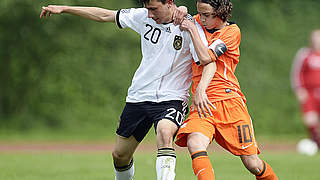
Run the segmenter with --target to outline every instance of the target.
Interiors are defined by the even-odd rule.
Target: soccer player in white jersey
[[[137,147],[154,124],[156,130],[158,150],[156,164],[157,180],[173,180],[175,176],[174,172],[176,160],[175,152],[172,145],[175,134],[182,123],[188,110],[187,103],[189,96],[189,89],[191,82],[191,67],[192,59],[199,62],[196,52],[193,46],[191,38],[188,32],[182,31],[172,23],[177,9],[174,0],[141,0],[145,8],[129,9],[124,9],[116,11],[93,7],[59,6],[50,5],[42,8],[40,18],[54,14],[67,13],[80,16],[88,19],[103,22],[116,22],[120,28],[130,28],[137,32],[141,37],[142,54],[143,56],[141,63],[134,76],[126,99],[126,105],[122,113],[117,131],[117,137],[116,144],[112,153],[115,168],[116,180],[133,180],[134,170],[133,155]],[[204,67],[210,67],[212,62]]]

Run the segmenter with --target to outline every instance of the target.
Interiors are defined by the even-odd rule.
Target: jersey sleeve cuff
[[[120,15],[121,9],[117,11],[116,16],[116,22],[117,26],[121,29],[123,28],[120,23]]]

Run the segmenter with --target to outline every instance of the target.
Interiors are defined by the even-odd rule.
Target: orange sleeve
[[[239,48],[240,44],[241,36],[240,29],[235,25],[231,25],[228,29],[227,27],[225,31],[220,34],[222,35],[218,38],[221,40],[225,43],[227,47],[229,52],[235,50]]]

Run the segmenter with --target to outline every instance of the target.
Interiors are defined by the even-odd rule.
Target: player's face
[[[312,48],[316,51],[320,52],[320,30],[316,30],[318,31],[315,31],[312,33],[311,38]]]
[[[202,25],[207,29],[212,29],[217,27],[218,19],[214,14],[214,9],[210,4],[199,2],[197,2],[197,10],[200,15],[200,20]]]
[[[171,13],[170,8],[173,2],[169,1],[164,4],[162,2],[155,0],[150,0],[150,2],[145,4],[145,8],[149,9],[148,10],[148,17],[153,19],[157,24],[168,23],[172,20],[172,11]]]

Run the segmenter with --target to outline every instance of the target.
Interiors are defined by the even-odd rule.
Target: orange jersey
[[[235,75],[234,75],[236,67],[239,61],[240,52],[239,47],[240,45],[241,35],[239,27],[235,24],[230,24],[223,28],[214,32],[215,33],[210,33],[202,26],[209,46],[215,41],[219,39],[225,43],[227,47],[227,51],[216,60],[217,69],[215,74],[206,91],[208,97],[210,101],[214,102],[231,98],[240,97],[246,102],[245,97],[241,91],[239,83]],[[193,62],[192,67],[192,78],[193,82],[191,91],[193,95],[194,94],[201,78],[203,69],[202,65],[200,66]],[[199,14],[194,17],[201,26]],[[209,52],[212,59],[216,59],[214,54],[210,49]]]

